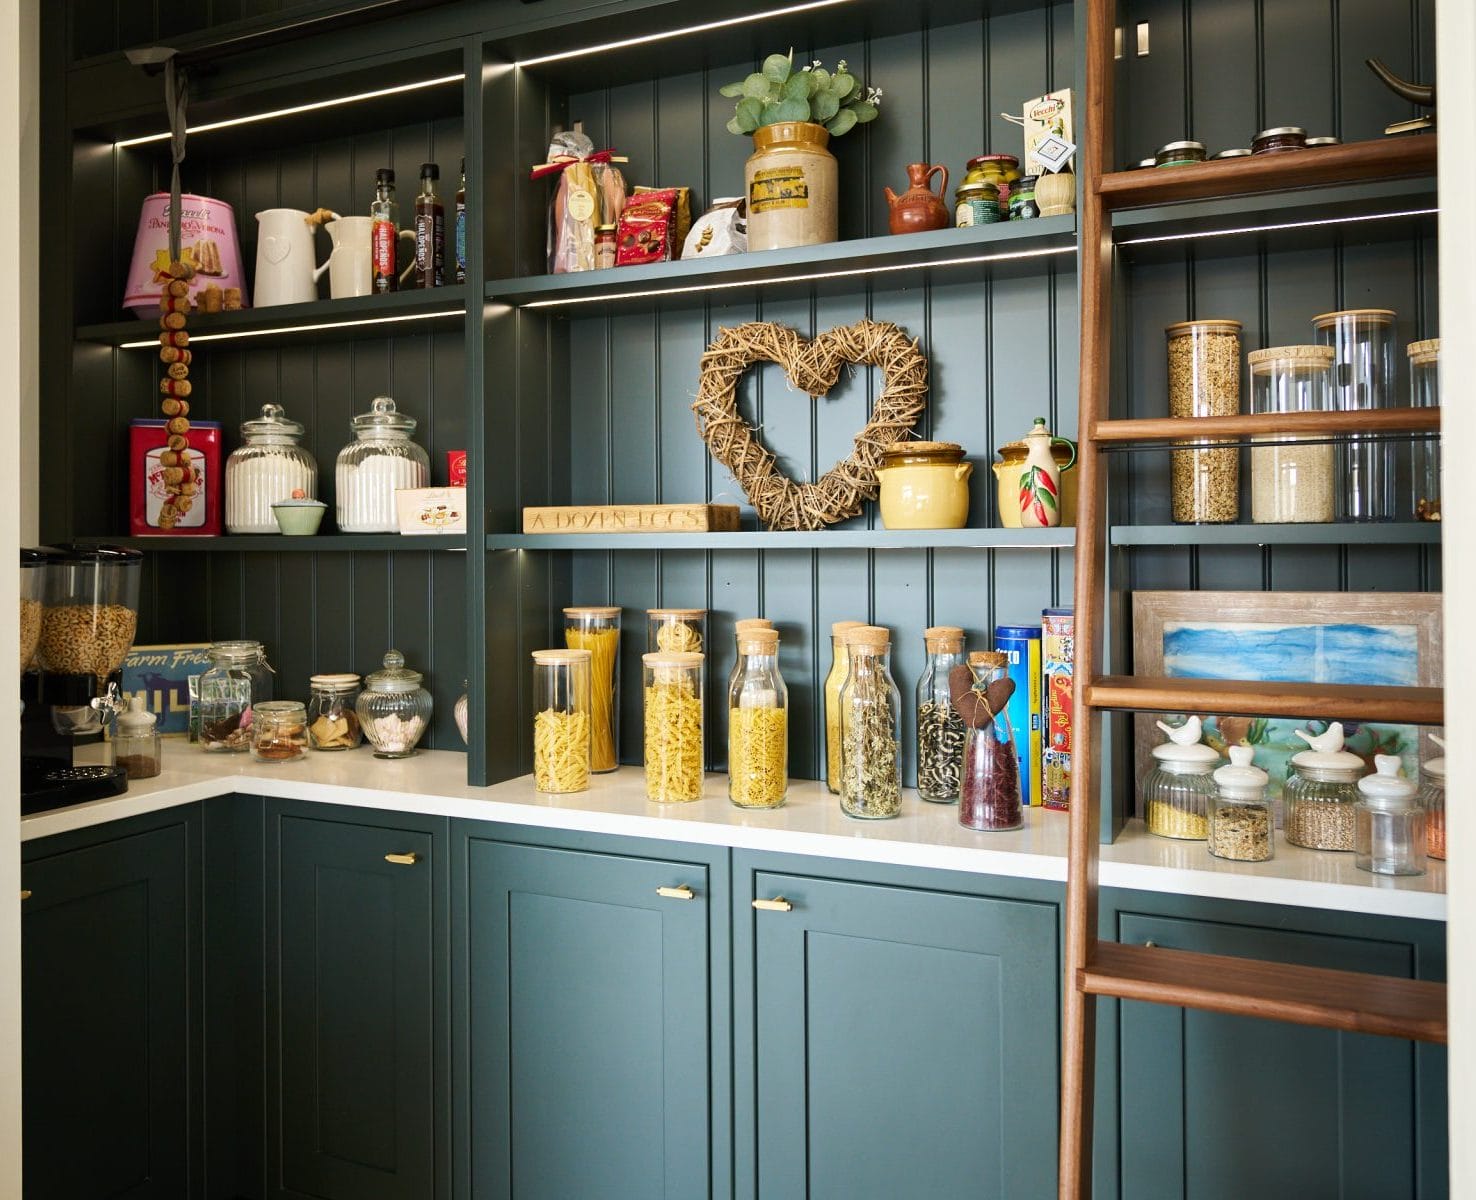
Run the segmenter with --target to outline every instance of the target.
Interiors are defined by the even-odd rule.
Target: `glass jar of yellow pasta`
[[[852,620],[835,621],[831,626],[832,663],[824,685],[824,705],[826,725],[826,786],[832,794],[839,794],[842,769],[842,727],[840,695],[848,674],[849,664],[849,653],[845,638],[849,630],[864,626],[864,622]]]
[[[647,610],[648,626],[647,652],[706,654],[707,650],[707,611],[702,609],[658,608]]]
[[[533,651],[534,769],[535,788],[540,793],[569,793],[588,790],[591,767],[591,651],[584,649],[552,649]]]
[[[653,652],[643,656],[644,728],[644,757],[647,798],[660,804],[700,800],[703,788],[703,655],[692,652]]]
[[[567,648],[586,650],[591,653],[590,680],[591,770],[596,774],[615,770],[619,761],[619,662],[621,631],[621,608],[611,606],[581,606],[564,608],[565,644]]]
[[[729,798],[737,807],[752,809],[777,808],[785,802],[787,787],[787,690],[778,669],[778,633],[772,629],[746,628],[740,636],[738,647],[739,656],[728,698],[729,718],[728,760]]]

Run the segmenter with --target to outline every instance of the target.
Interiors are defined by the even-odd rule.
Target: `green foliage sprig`
[[[822,124],[834,138],[849,132],[854,126],[876,119],[883,90],[864,85],[861,80],[849,72],[845,60],[838,61],[832,73],[817,60],[794,72],[792,48],[788,55],[773,54],[765,59],[761,69],[745,79],[720,88],[720,95],[738,99],[734,116],[727,124],[728,131],[740,135],[752,134],[757,128],[781,122],[812,122]]]

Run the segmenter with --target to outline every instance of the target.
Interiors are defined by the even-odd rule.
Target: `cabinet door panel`
[[[23,904],[23,1050],[25,1195],[30,1200],[78,1200],[83,1197],[177,1198],[189,1195],[189,919],[187,826],[180,824],[29,862],[23,868],[24,886],[33,893]]]
[[[1055,907],[1046,905],[760,873],[754,877],[758,896],[785,896],[794,906],[790,912],[755,912],[754,1038],[757,1049],[758,1192],[761,1197],[809,1196],[810,1200],[892,1200],[900,1196],[1040,1197],[1054,1191],[1057,1076],[1057,939]]]
[[[707,870],[702,866],[474,840],[467,846],[472,1195],[521,1200],[555,1200],[635,1197],[692,1200],[709,1194],[708,947]],[[691,900],[661,898],[656,888],[686,883],[697,895]]]

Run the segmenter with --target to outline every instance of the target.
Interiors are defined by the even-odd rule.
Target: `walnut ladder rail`
[[[1080,487],[1075,567],[1077,756],[1072,786],[1067,881],[1059,1172],[1060,1200],[1083,1200],[1091,1195],[1092,1106],[1096,996],[1140,1000],[1341,1030],[1436,1042],[1446,1041],[1446,987],[1428,982],[1117,943],[1097,937],[1102,728],[1104,711],[1215,711],[1263,716],[1336,717],[1430,725],[1443,723],[1443,692],[1428,688],[1343,688],[1111,676],[1102,673],[1108,531],[1104,453],[1116,444],[1164,441],[1192,434],[1246,437],[1261,434],[1418,433],[1439,428],[1437,408],[1194,419],[1109,419],[1113,252],[1110,214],[1113,209],[1435,173],[1435,136],[1384,139],[1281,155],[1137,172],[1112,173],[1114,0],[1087,0],[1085,92],[1078,168],[1082,176],[1081,251]]]

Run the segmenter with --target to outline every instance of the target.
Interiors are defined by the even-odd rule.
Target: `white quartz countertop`
[[[368,748],[336,753],[311,753],[297,763],[261,764],[244,755],[209,754],[181,743],[166,743],[163,774],[153,780],[133,781],[126,795],[22,818],[22,841],[82,829],[127,817],[235,793],[592,833],[630,836],[1002,876],[1064,881],[1067,838],[1067,814],[1029,808],[1023,830],[983,834],[959,827],[956,806],[928,804],[908,791],[900,818],[878,821],[848,819],[820,782],[795,781],[785,806],[775,811],[742,811],[727,801],[725,776],[710,776],[704,799],[690,804],[658,805],[645,800],[643,773],[631,766],[594,779],[588,792],[559,796],[537,794],[528,776],[481,789],[466,784],[464,754],[430,750],[404,760],[376,760]],[[1274,861],[1246,865],[1212,858],[1202,842],[1175,842],[1150,835],[1133,821],[1114,844],[1101,847],[1100,884],[1109,887],[1443,921],[1446,915],[1445,863],[1434,862],[1425,876],[1395,879],[1357,871],[1351,854],[1314,852],[1289,846],[1278,837]]]

